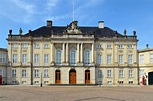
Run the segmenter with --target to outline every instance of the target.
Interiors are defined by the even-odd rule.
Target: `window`
[[[39,84],[39,81],[34,81],[35,84]]]
[[[123,81],[119,81],[119,84],[123,84],[125,82]]]
[[[6,77],[6,70],[1,69],[0,71],[0,75],[3,77]]]
[[[26,84],[26,81],[22,81],[22,84]]]
[[[39,54],[34,54],[34,62],[35,64],[39,63]]]
[[[97,48],[101,49],[102,47],[103,46],[99,44],[98,43]]]
[[[49,82],[48,81],[44,81],[44,84],[48,84]]]
[[[22,77],[26,77],[26,70],[24,68],[22,71]]]
[[[84,64],[86,65],[90,64],[90,50],[88,49],[86,49],[84,53]]]
[[[107,64],[111,64],[111,63],[112,59],[111,61],[112,56],[111,55],[107,55]]]
[[[118,48],[121,49],[123,48],[123,45],[118,45]]]
[[[133,81],[129,81],[129,84],[133,84]]]
[[[124,71],[123,70],[119,70],[119,77],[122,77],[120,78],[124,77]]]
[[[132,78],[133,76],[133,70],[129,70],[129,78]]]
[[[34,47],[35,48],[40,48],[39,44],[35,44]]]
[[[128,49],[132,49],[132,45],[130,44],[128,45],[127,46]]]
[[[47,64],[49,60],[49,54],[44,54],[44,63]]]
[[[109,85],[112,84],[112,81],[107,81],[108,86]]]
[[[39,70],[37,69],[35,70],[34,71],[34,77],[39,77]]]
[[[0,63],[6,63],[6,54],[0,54]]]
[[[101,64],[102,62],[102,56],[103,55],[99,54],[97,56],[97,64]]]
[[[107,76],[108,78],[113,76],[111,74],[112,71],[111,70],[107,70]]]
[[[132,55],[128,55],[128,63],[131,64],[132,64]]]
[[[17,54],[13,54],[12,62],[15,63],[17,63]]]
[[[17,84],[17,82],[16,81],[12,81],[12,84]]]
[[[49,44],[44,44],[44,48],[49,48]]]
[[[26,43],[22,43],[22,48],[27,48],[28,46],[28,44]]]
[[[98,70],[98,78],[102,78],[103,77],[102,74],[102,70]]]
[[[48,74],[48,70],[46,68],[44,71],[44,77],[49,77]]]
[[[118,57],[119,61],[119,64],[123,64],[123,55],[119,55],[119,59]]]
[[[27,54],[22,54],[22,62],[23,64],[27,63]]]
[[[16,77],[16,69],[13,69],[12,72],[12,77]]]
[[[153,63],[153,54],[150,54],[150,63]]]
[[[140,61],[139,59],[141,65],[142,64],[144,63],[144,55],[140,55]]]
[[[111,45],[107,45],[107,48],[111,48]]]
[[[12,44],[13,49],[14,48],[17,48],[18,46],[18,44],[14,44],[16,43]]]
[[[140,70],[139,73],[140,78],[142,78],[144,74],[144,70]]]
[[[76,63],[76,52],[73,48],[71,51],[70,49],[70,65],[75,65]]]
[[[56,52],[56,65],[61,65],[61,50],[59,48]]]

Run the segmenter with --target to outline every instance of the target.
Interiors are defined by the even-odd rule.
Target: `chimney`
[[[99,21],[98,24],[99,24],[99,28],[104,28],[104,21]]]
[[[146,44],[146,48],[148,49],[149,48],[149,44]]]
[[[52,21],[51,20],[47,20],[47,27],[52,27]]]

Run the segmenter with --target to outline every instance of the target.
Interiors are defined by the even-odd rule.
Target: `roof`
[[[3,48],[0,48],[0,51],[4,51],[7,52],[7,49]]]
[[[83,33],[81,34],[93,34],[97,37],[112,37],[116,36],[120,37],[124,37],[124,36],[117,32],[107,27],[102,28],[94,27],[86,27],[80,26],[78,27],[77,25],[78,29]],[[30,35],[34,37],[39,37],[43,36],[44,37],[51,36],[53,34],[54,36],[54,34],[58,35],[62,35],[65,30],[67,30],[68,26],[53,26],[49,27],[47,26],[43,26],[35,30],[31,31]],[[29,35],[29,33],[28,33],[24,35]]]

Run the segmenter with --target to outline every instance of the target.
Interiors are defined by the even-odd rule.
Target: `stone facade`
[[[43,84],[91,84],[114,85],[118,85],[119,83],[124,85],[133,84],[138,85],[138,66],[137,59],[138,61],[137,50],[137,40],[136,34],[135,30],[133,36],[126,36],[126,30],[124,31],[124,35],[122,35],[117,32],[112,30],[107,27],[104,27],[104,22],[100,21],[99,27],[81,27],[77,25],[77,21],[70,23],[70,25],[64,27],[58,26],[52,26],[52,21],[47,21],[47,25],[43,27],[37,29],[33,31],[29,30],[29,33],[22,35],[22,31],[21,28],[18,35],[12,35],[12,30],[9,31],[8,39],[8,55],[10,66],[11,75],[8,76],[8,84]]]
[[[146,48],[147,49],[138,50],[139,60],[139,76],[140,80],[139,78],[139,82],[141,85],[144,77],[144,84],[148,85],[152,85],[153,83],[153,49],[152,48],[148,48],[148,44]]]

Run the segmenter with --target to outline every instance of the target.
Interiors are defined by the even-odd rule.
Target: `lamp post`
[[[42,87],[42,72],[41,75],[41,82],[40,87]]]

